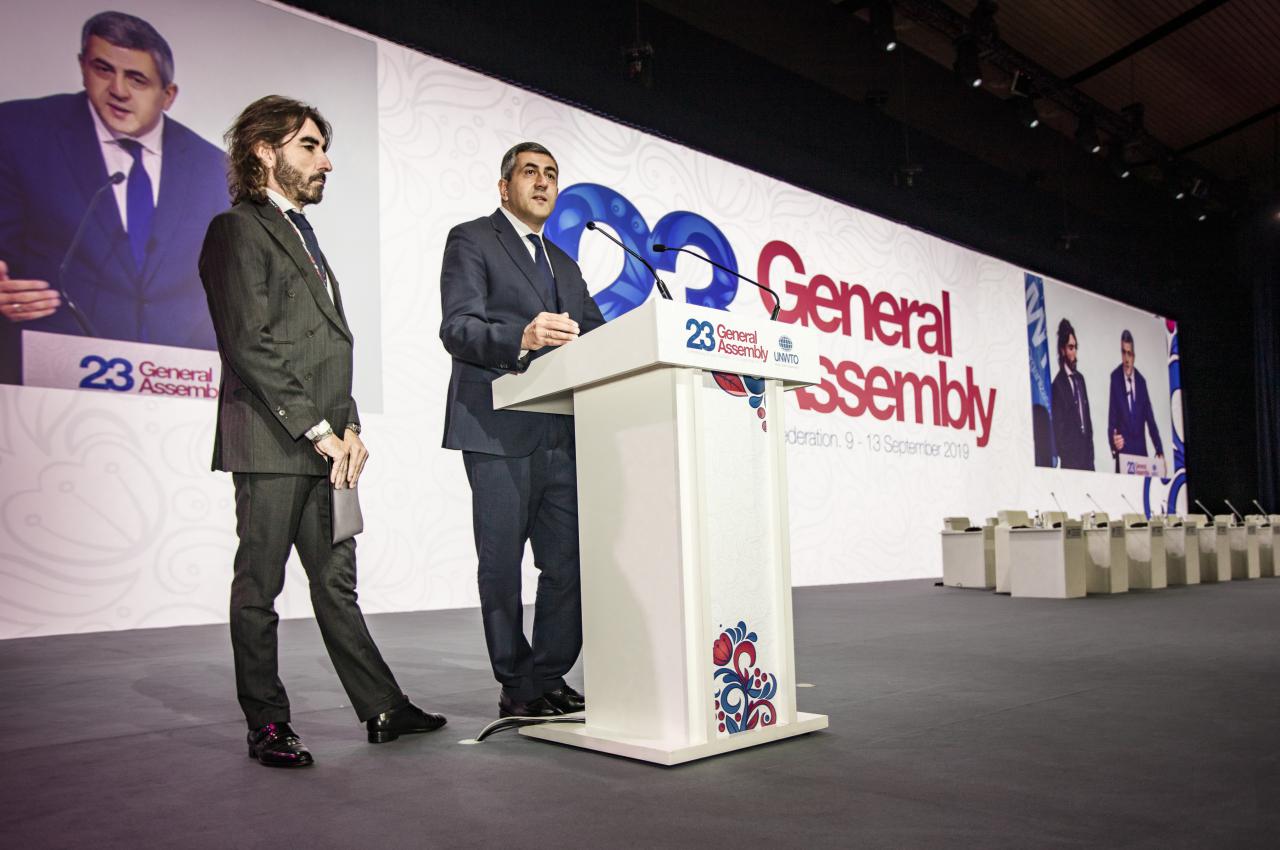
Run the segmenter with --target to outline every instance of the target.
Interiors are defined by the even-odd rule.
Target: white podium
[[[994,530],[994,551],[996,580],[996,593],[1006,594],[1010,592],[1011,567],[1008,530],[1032,526],[1028,512],[1020,510],[1000,510],[998,514],[998,523]]]
[[[1245,519],[1246,541],[1246,570],[1249,578],[1271,577],[1274,575],[1272,561],[1272,531],[1268,518],[1260,515],[1247,515]]]
[[[1198,527],[1186,523],[1173,516],[1165,517],[1164,535],[1168,585],[1173,586],[1195,585],[1200,583],[1200,568]]]
[[[968,517],[949,517],[944,519],[944,528],[941,534],[943,566],[943,585],[949,587],[991,589],[995,588],[994,526],[989,525],[974,531],[967,531],[971,526]]]
[[[1130,589],[1163,589],[1167,587],[1167,567],[1165,554],[1163,521],[1159,517],[1148,520],[1142,513],[1126,513],[1123,517],[1125,532],[1125,547],[1128,560],[1129,582]]]
[[[1213,519],[1219,531],[1219,557],[1222,558],[1222,541],[1225,537],[1229,572],[1231,580],[1243,580],[1260,577],[1249,573],[1247,529],[1244,525],[1237,524],[1233,515],[1218,515]]]
[[[1085,558],[1081,522],[1066,519],[1059,528],[1036,527],[1021,529],[1009,528],[997,529],[997,541],[1003,534],[1009,557],[1010,594],[1014,597],[1047,598],[1078,598],[1086,596]]]
[[[1198,514],[1187,516],[1186,522],[1197,526],[1200,555],[1200,571],[1202,583],[1214,583],[1231,580],[1231,561],[1226,529],[1208,521],[1208,517]]]
[[[524,735],[668,766],[826,728],[828,718],[796,709],[783,391],[817,382],[819,371],[816,335],[804,328],[676,302],[652,300],[566,346],[537,359],[524,374],[504,376],[493,383],[494,408],[573,414],[576,436],[586,708],[585,724],[546,724],[520,729]]]
[[[1119,520],[1112,521],[1106,513],[1094,512],[1083,517],[1086,555],[1086,583],[1088,594],[1111,594],[1129,592],[1128,556],[1124,526]]]

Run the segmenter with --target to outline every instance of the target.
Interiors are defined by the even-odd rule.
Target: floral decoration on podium
[[[716,669],[712,679],[723,682],[714,695],[714,709],[719,731],[732,734],[759,727],[773,725],[778,717],[771,699],[776,695],[778,685],[776,676],[755,668],[757,634],[749,631],[744,621],[739,621],[736,627],[727,629],[713,642],[712,659]]]
[[[736,374],[712,371],[712,374],[717,384],[728,394],[738,397],[746,397],[751,408],[755,410],[758,417],[761,421],[761,429],[767,432],[767,427],[765,403],[765,379],[742,376]]]

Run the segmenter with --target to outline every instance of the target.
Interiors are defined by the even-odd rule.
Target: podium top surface
[[[570,343],[534,360],[525,373],[502,376],[492,383],[494,408],[572,414],[572,391],[654,368],[685,367],[779,380],[787,390],[819,382],[818,334],[808,328],[770,321],[766,316],[746,315],[655,298]]]

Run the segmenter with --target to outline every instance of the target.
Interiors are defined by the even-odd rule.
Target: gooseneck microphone
[[[1059,511],[1065,513],[1065,511],[1056,496],[1055,491],[1049,491],[1050,495],[1053,500],[1055,505]]]
[[[1240,522],[1244,522],[1243,516],[1237,511],[1229,500],[1224,499],[1225,503]]]
[[[652,247],[657,252],[661,253],[670,251],[687,254],[698,258],[718,269],[719,269],[755,286],[773,296],[775,304],[770,316],[771,320],[776,321],[780,311],[780,297],[775,290],[717,262],[702,254],[680,247],[669,246],[656,242]]]
[[[1252,503],[1258,508],[1262,515],[1268,515],[1269,513],[1260,503],[1257,499],[1253,499]]]
[[[82,238],[93,211],[103,195],[111,188],[127,180],[125,173],[118,171],[110,175],[106,183],[99,187],[91,197],[71,242],[59,266],[56,289],[68,310],[79,325],[85,336],[94,337],[98,336],[90,322],[70,297],[65,288],[65,274]]]
[[[638,253],[627,246],[621,241],[599,228],[595,221],[588,220],[585,225],[587,229],[599,233],[623,249],[626,253],[640,262],[652,274],[656,287],[664,299],[669,300],[673,299],[665,284],[659,277],[655,268]]]
[[[1100,504],[1096,502],[1093,497],[1089,493],[1085,493],[1086,497],[1094,506],[1097,512],[1101,513],[1105,513]]]
[[[1198,499],[1194,499],[1195,504],[1201,508],[1205,515],[1208,519],[1212,520],[1214,516],[1212,512]]]

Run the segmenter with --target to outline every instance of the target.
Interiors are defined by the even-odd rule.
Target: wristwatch
[[[331,426],[320,433],[313,436],[311,440],[314,444],[319,442],[329,436],[334,435],[334,432]]]
[[[349,430],[353,432],[358,436],[361,432],[361,427],[358,423],[350,422],[345,425],[346,430]]]

